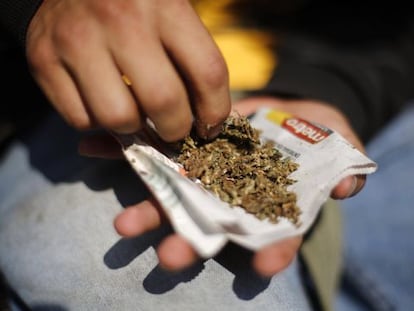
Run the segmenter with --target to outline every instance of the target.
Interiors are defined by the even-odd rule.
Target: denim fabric
[[[154,249],[170,228],[166,227],[133,239],[124,239],[117,235],[112,224],[114,217],[127,205],[138,202],[147,197],[147,193],[138,178],[124,161],[109,161],[81,158],[76,153],[77,135],[56,117],[51,117],[46,123],[17,142],[2,156],[0,164],[0,268],[19,297],[34,310],[150,310],[178,310],[182,311],[191,310],[311,310],[301,282],[298,265],[296,261],[285,271],[269,280],[260,278],[250,269],[251,253],[229,244],[216,258],[204,261],[181,273],[167,273],[158,266],[156,254]]]
[[[414,310],[414,228],[414,102],[408,109],[390,123],[388,127],[370,142],[367,149],[369,156],[378,163],[379,168],[376,173],[368,177],[366,186],[360,194],[343,202],[342,209],[344,217],[345,239],[345,262],[344,285],[337,303],[337,311],[364,310]]]

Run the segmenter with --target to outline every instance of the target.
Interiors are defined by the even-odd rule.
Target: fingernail
[[[352,176],[352,178],[348,194],[347,193],[347,197],[349,197],[353,195],[356,189],[357,185],[357,178],[356,176]]]
[[[212,125],[207,125],[207,132],[206,139],[210,140],[215,138],[221,133],[222,129],[222,124],[218,124],[220,125],[210,126]]]

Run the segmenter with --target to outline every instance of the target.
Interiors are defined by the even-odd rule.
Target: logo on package
[[[313,144],[317,143],[323,140],[333,132],[331,130],[325,127],[311,123],[302,119],[293,117],[295,118],[290,118],[286,119],[281,123],[282,127],[301,139]]]

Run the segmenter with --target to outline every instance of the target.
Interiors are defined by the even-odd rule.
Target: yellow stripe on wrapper
[[[273,111],[269,111],[266,115],[266,118],[270,121],[278,125],[280,125],[287,119],[292,118],[292,115],[288,113],[280,111],[276,111],[272,110]]]

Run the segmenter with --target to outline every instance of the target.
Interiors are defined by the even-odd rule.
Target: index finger
[[[162,40],[167,50],[182,74],[185,82],[192,102],[192,106],[195,116],[196,127],[201,137],[208,138],[214,137],[220,132],[222,122],[228,117],[231,107],[230,101],[229,80],[227,67],[225,61],[213,39],[193,9],[190,4],[184,5],[176,5],[183,2],[170,1],[168,3],[171,7],[167,15],[163,16],[163,23],[160,31]],[[183,18],[178,19],[173,16],[183,16]]]
[[[271,244],[265,247],[260,250],[254,255],[253,262],[253,266],[257,273],[265,277],[270,277],[283,270],[292,262],[296,255],[302,243],[303,238],[300,236],[286,239],[276,243]]]

